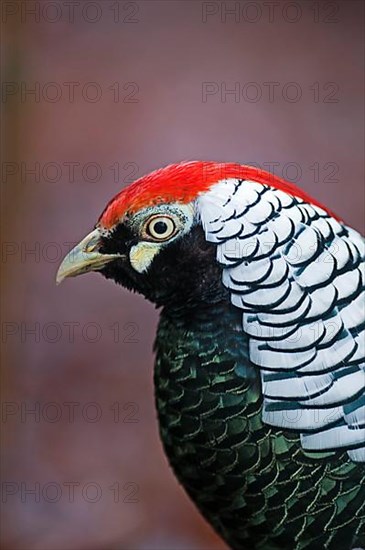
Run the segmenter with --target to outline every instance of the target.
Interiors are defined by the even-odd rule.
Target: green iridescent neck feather
[[[295,431],[285,431],[265,425],[262,421],[262,394],[258,370],[250,364],[248,357],[248,340],[243,337],[241,329],[241,313],[225,301],[196,311],[191,311],[184,318],[166,311],[162,313],[155,346],[157,352],[155,372],[156,401],[163,444],[170,463],[177,477],[205,517],[232,548],[279,549],[349,549],[365,545],[364,535],[360,531],[359,515],[364,515],[364,468],[349,461],[346,453],[324,453],[316,455],[304,452],[300,445],[299,436]]]

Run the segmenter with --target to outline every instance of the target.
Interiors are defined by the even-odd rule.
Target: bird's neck
[[[184,310],[162,309],[155,344],[156,357],[155,372],[155,383],[157,404],[161,425],[172,425],[167,415],[178,413],[184,417],[185,411],[190,418],[200,416],[199,408],[188,411],[188,403],[194,394],[199,395],[203,401],[219,402],[219,407],[230,406],[229,402],[239,402],[241,408],[244,401],[248,406],[253,399],[261,399],[260,380],[258,370],[249,362],[248,340],[242,329],[242,313],[225,300],[217,303]]]
[[[259,462],[260,453],[257,443],[257,433],[268,431],[261,421],[261,394],[258,373],[248,360],[248,343],[242,331],[242,314],[227,302],[223,302],[175,316],[171,311],[162,311],[156,342],[155,390],[161,437],[171,465],[187,491],[209,520],[213,522],[203,503],[210,491],[214,496],[215,507],[223,506],[216,494],[217,474],[224,481],[227,464],[236,465],[242,477],[246,468],[251,468]],[[220,531],[219,524],[214,526]]]

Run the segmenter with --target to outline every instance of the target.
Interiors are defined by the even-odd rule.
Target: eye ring
[[[146,235],[156,241],[161,242],[165,241],[169,239],[177,233],[177,228],[174,219],[166,215],[156,215],[149,219],[146,225]]]

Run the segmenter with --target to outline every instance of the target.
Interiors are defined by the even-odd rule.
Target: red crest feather
[[[207,191],[214,184],[223,179],[236,178],[250,180],[271,186],[319,207],[335,218],[340,219],[333,212],[311,197],[295,185],[259,168],[232,163],[221,163],[198,161],[191,161],[171,165],[154,171],[149,174],[138,179],[115,196],[107,205],[100,217],[98,223],[108,229],[114,226],[128,212],[135,212],[145,207],[160,203],[176,202],[188,203],[196,199],[198,195]]]

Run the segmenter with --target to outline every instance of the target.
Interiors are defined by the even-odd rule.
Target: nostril
[[[85,249],[83,250],[88,253],[89,253],[93,252],[96,248],[96,244],[94,243],[92,244],[87,245]]]

